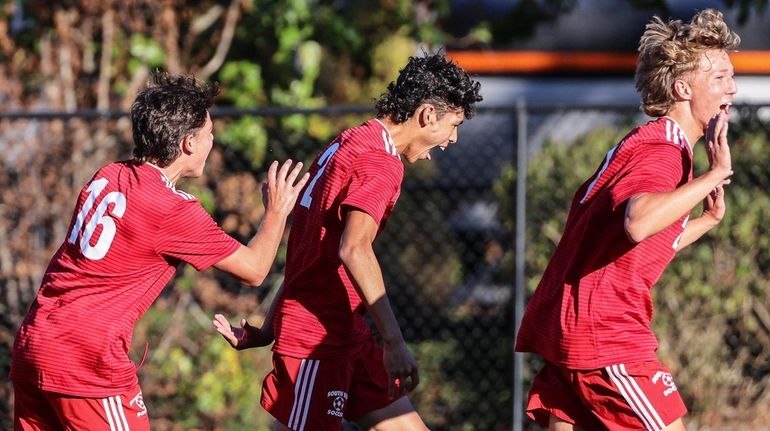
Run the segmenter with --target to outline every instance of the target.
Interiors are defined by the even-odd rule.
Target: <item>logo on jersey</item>
[[[141,389],[134,398],[130,401],[129,406],[132,407],[135,405],[139,411],[137,414],[137,418],[143,416],[147,414],[147,410],[145,405],[143,401],[143,397]]]
[[[666,388],[663,392],[664,396],[667,396],[677,390],[676,384],[675,384],[672,376],[669,372],[657,371],[653,376],[651,380],[653,384],[657,384],[660,380]]]
[[[327,398],[329,399],[331,404],[331,408],[327,410],[327,415],[338,417],[343,417],[344,408],[348,396],[347,392],[341,391],[329,391],[327,394]]]

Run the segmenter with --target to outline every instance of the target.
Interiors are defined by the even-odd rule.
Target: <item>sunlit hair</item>
[[[401,71],[396,81],[390,83],[386,93],[382,94],[375,106],[378,118],[388,117],[396,123],[402,123],[410,118],[421,104],[426,103],[433,104],[440,116],[447,112],[461,109],[464,113],[465,117],[469,119],[473,117],[475,110],[475,103],[482,100],[479,83],[469,78],[468,74],[461,68],[443,55],[439,53],[418,57],[410,57],[408,63]]]
[[[196,133],[205,124],[208,112],[218,91],[218,85],[202,83],[192,76],[182,75],[170,75],[161,71],[156,71],[152,75],[145,89],[140,92],[132,105],[130,115],[132,126],[134,146],[133,155],[137,161],[154,163],[161,167],[166,167],[179,157],[181,150],[179,144],[186,135]]]
[[[647,25],[639,45],[639,54],[635,77],[635,86],[641,97],[643,110],[648,116],[657,117],[666,115],[673,106],[675,101],[673,89],[676,80],[697,69],[704,53],[711,50],[735,51],[740,43],[740,37],[727,26],[721,12],[711,9],[705,9],[694,16],[689,23],[684,23],[680,20],[671,20],[666,23],[656,16]]]

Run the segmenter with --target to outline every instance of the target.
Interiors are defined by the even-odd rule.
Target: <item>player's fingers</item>
[[[306,172],[300,179],[297,184],[298,187],[304,187],[305,184],[309,181],[310,177],[310,173],[308,172]]]
[[[235,335],[232,331],[230,327],[224,328],[226,327],[217,326],[217,330],[225,339],[231,346],[236,347],[238,343],[238,341]]]
[[[230,325],[228,320],[221,314],[215,314],[213,322],[215,326],[220,327],[218,326],[226,327],[224,326],[229,327]]]
[[[282,185],[287,181],[287,176],[289,172],[289,170],[293,162],[291,159],[287,159],[281,166],[277,177],[278,183]]]
[[[718,118],[718,114],[711,117],[707,126],[706,137],[707,142],[713,142],[714,138],[714,132],[716,125],[717,120]]]
[[[291,186],[295,183],[296,179],[299,175],[303,166],[303,162],[297,162],[294,166],[294,167],[288,175],[286,179],[287,184]]]
[[[278,166],[278,161],[273,161],[269,167],[267,176],[268,178],[267,185],[271,185],[275,184]]]
[[[720,132],[719,136],[719,140],[720,144],[722,144],[727,145],[728,141],[727,140],[727,133],[729,128],[729,124],[727,120],[725,115],[723,118],[723,123]]]

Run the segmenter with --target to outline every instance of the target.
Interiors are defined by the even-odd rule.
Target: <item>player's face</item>
[[[440,116],[436,116],[435,120],[429,122],[424,131],[424,138],[419,146],[416,147],[414,152],[403,154],[409,163],[413,163],[417,160],[431,160],[430,151],[434,148],[438,147],[443,151],[450,145],[457,142],[457,135],[459,127],[464,122],[464,113],[462,109],[454,111],[449,111]]]
[[[737,88],[734,78],[734,69],[727,53],[721,50],[711,50],[705,52],[701,59],[700,67],[693,73],[689,81],[692,91],[691,107],[694,118],[705,130],[710,119],[722,109],[727,111],[737,92]]]
[[[206,161],[213,145],[213,123],[208,112],[204,124],[192,138],[193,148],[193,162],[191,167],[192,173],[190,176],[195,177],[200,177],[203,173]]]

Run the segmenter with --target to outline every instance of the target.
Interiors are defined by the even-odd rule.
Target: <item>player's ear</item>
[[[680,79],[674,80],[673,89],[673,94],[677,100],[690,100],[692,97],[692,91],[691,87],[687,81]]]
[[[180,146],[182,153],[187,154],[189,155],[193,153],[193,148],[194,144],[193,140],[193,136],[192,134],[188,134],[184,136],[180,142]]]
[[[436,112],[435,108],[431,103],[425,103],[420,105],[417,109],[417,115],[421,128],[431,124],[437,120]]]

